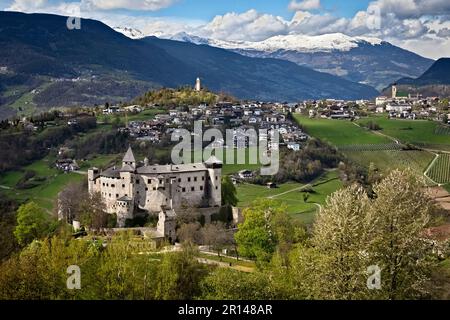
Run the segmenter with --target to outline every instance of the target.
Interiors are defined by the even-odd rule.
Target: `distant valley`
[[[0,11],[0,117],[4,118],[16,114],[31,114],[40,109],[48,109],[53,107],[90,106],[107,102],[116,103],[128,101],[152,88],[192,85],[197,77],[201,78],[207,88],[217,92],[226,92],[243,99],[294,101],[305,99],[322,99],[327,98],[350,99],[372,98],[378,94],[374,88],[325,73],[318,72],[285,60],[252,58],[226,50],[209,46],[169,40],[163,40],[153,37],[135,40],[129,38],[98,21],[82,19],[82,30],[68,30],[66,26],[67,17],[44,14],[26,14]]]

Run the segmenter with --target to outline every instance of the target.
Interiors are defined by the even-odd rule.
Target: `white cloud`
[[[15,0],[10,6],[7,10],[14,11],[18,11],[27,12],[32,10],[36,10],[44,7],[48,4],[47,0]]]
[[[95,7],[102,10],[122,9],[137,10],[156,11],[170,6],[179,0],[87,0]]]
[[[320,0],[303,0],[298,2],[297,0],[292,0],[289,5],[289,9],[295,11],[307,11],[319,9],[321,8],[321,4]]]
[[[257,41],[266,39],[274,35],[287,34],[288,28],[286,21],[283,18],[274,16],[269,14],[262,14],[253,9],[246,12],[239,14],[232,12],[221,16],[217,16],[210,22],[198,30],[198,35],[224,40],[240,40]]]
[[[292,0],[289,7],[296,10],[291,20],[269,14],[259,12],[253,9],[241,13],[231,12],[216,16],[210,21],[183,20],[178,18],[160,17],[134,16],[126,12],[120,13],[111,9],[125,8],[139,10],[157,10],[171,5],[179,0],[81,0],[77,2],[70,0],[14,0],[7,10],[30,12],[42,12],[66,15],[73,15],[100,20],[111,26],[119,26],[136,28],[147,34],[165,37],[182,32],[198,36],[222,40],[251,41],[260,41],[276,35],[296,34],[317,35],[332,33],[342,33],[352,36],[362,36],[377,37],[405,48],[433,58],[450,54],[450,0],[373,0],[365,11],[357,12],[352,18],[342,18],[326,12],[313,13],[309,11],[320,8],[320,1],[310,0]]]
[[[392,14],[401,19],[419,18],[420,17],[429,15],[430,16],[435,16],[442,15],[450,13],[450,1],[446,0],[378,0],[370,3],[369,8],[376,8],[380,10],[383,15]]]
[[[79,2],[67,1],[31,0],[14,0],[7,10],[26,12],[33,12],[41,10],[56,10],[56,8],[72,8],[76,6],[82,8],[86,13],[89,12],[105,10],[124,9],[133,10],[156,11],[171,6],[180,0],[100,0],[80,0]]]
[[[437,36],[439,37],[446,38],[450,38],[450,28],[444,28],[442,29],[437,32]]]
[[[291,33],[296,33],[312,35],[317,35],[321,34],[330,33],[342,32],[345,30],[347,23],[346,19],[342,18],[339,18],[329,14],[312,14],[308,12],[302,11],[298,11],[291,20],[288,24],[290,34]]]
[[[430,38],[426,38],[405,40],[400,40],[394,38],[390,39],[385,39],[395,45],[418,54],[424,56],[434,59],[438,59],[444,57],[450,57],[450,39],[435,38],[435,39]]]

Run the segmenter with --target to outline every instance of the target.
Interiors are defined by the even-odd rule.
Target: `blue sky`
[[[167,16],[206,20],[211,20],[214,16],[224,14],[228,12],[242,12],[254,9],[261,12],[270,13],[274,15],[281,16],[286,19],[290,19],[294,13],[287,8],[291,0],[182,0],[172,6],[157,12],[149,13],[139,13],[142,14],[149,14],[153,16],[167,15]],[[319,11],[330,11],[340,16],[351,17],[358,11],[366,9],[370,0],[343,1],[331,0],[323,0],[322,3],[324,8]]]
[[[97,19],[113,27],[129,27],[141,30],[146,35],[166,37],[182,32],[198,36],[227,41],[261,41],[277,35],[297,34],[314,36],[331,33],[341,33],[351,36],[378,38],[428,57],[437,58],[450,55],[450,0],[282,0],[100,0],[0,0],[0,9],[27,12],[43,12]]]
[[[146,11],[119,9],[114,11],[118,13],[124,13],[135,16],[165,16],[185,18],[199,20],[211,20],[214,16],[224,14],[228,12],[243,12],[252,9],[262,12],[269,13],[289,19],[294,13],[287,8],[291,0],[181,0],[174,2],[173,6],[156,11]],[[321,3],[323,7],[320,11],[329,11],[344,17],[352,17],[356,12],[366,9],[371,0],[347,0],[343,1],[333,0],[322,0]],[[0,0],[0,8],[4,10],[12,5],[15,0]],[[59,2],[55,0],[48,0],[49,3]],[[65,2],[80,2],[75,0],[68,0]]]

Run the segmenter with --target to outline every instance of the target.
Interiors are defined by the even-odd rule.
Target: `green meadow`
[[[351,160],[366,168],[372,163],[376,166],[378,170],[385,172],[395,169],[404,169],[409,168],[422,175],[435,157],[432,153],[426,151],[406,150],[381,150],[379,151],[345,151],[344,154]]]
[[[375,116],[358,121],[359,124],[363,125],[371,121],[377,124],[381,127],[381,133],[385,134],[398,140],[402,143],[408,143],[426,146],[436,146],[439,148],[440,144],[444,149],[450,149],[450,136],[440,129],[441,124],[435,121],[423,120],[412,120],[390,119],[386,117]]]
[[[392,141],[382,136],[377,135],[370,131],[360,127],[349,121],[345,120],[311,119],[308,117],[297,114],[294,116],[298,123],[304,127],[308,133],[310,135],[325,141],[337,147],[347,145],[385,144],[393,143]]]
[[[71,183],[86,181],[86,176],[84,170],[94,166],[101,167],[111,163],[117,157],[114,155],[102,155],[85,162],[79,163],[81,170],[79,173],[65,173],[56,169],[53,165],[55,159],[49,156],[32,164],[22,168],[21,170],[13,171],[0,175],[0,186],[3,192],[9,197],[16,200],[21,203],[29,201],[33,201],[50,212],[54,207],[58,193],[66,186]],[[28,171],[33,171],[36,175],[28,181],[31,185],[25,189],[18,188],[18,184]]]
[[[333,193],[342,187],[342,183],[338,177],[336,171],[330,171],[323,176],[309,184],[303,184],[291,182],[280,185],[275,189],[270,189],[265,186],[249,184],[239,184],[237,187],[237,195],[239,200],[238,207],[244,208],[249,206],[254,201],[258,199],[266,199],[268,198],[279,201],[286,206],[289,214],[295,219],[300,221],[305,224],[311,224],[314,220],[316,214],[319,208],[326,203],[326,198]],[[308,198],[305,203],[303,196],[308,191]]]

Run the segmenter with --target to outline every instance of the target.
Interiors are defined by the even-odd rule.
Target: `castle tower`
[[[132,150],[130,146],[123,159],[122,163],[122,167],[124,168],[128,168],[128,165],[131,169],[135,170],[136,168],[136,161]]]
[[[125,196],[120,198],[119,198],[116,203],[117,225],[117,227],[122,228],[126,227],[126,221],[133,218],[133,214],[134,204],[133,199],[130,197]]]
[[[202,87],[201,86],[201,82],[200,78],[197,78],[196,80],[195,91],[200,92]]]
[[[95,187],[95,180],[100,171],[99,170],[99,169],[94,167],[94,168],[88,170],[88,189],[91,194],[97,191]]]
[[[392,87],[392,97],[393,99],[397,98],[397,84],[393,84]]]
[[[223,164],[217,157],[213,156],[204,163],[208,171],[209,178],[208,176],[210,194],[210,198],[209,207],[218,207],[222,205],[221,185],[222,171]]]
[[[177,218],[175,211],[172,209],[168,209],[164,206],[163,206],[160,211],[159,216],[157,227],[157,231],[166,238],[169,242],[174,243],[176,239],[176,216]]]

